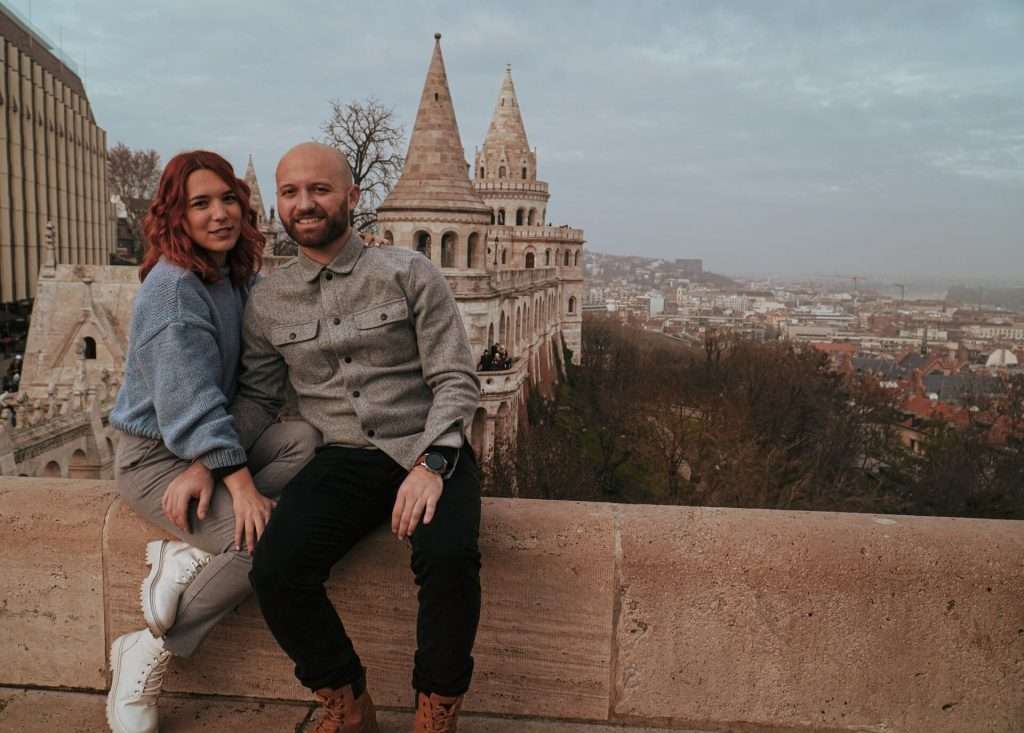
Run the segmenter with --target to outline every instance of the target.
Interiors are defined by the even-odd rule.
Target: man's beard
[[[346,234],[349,228],[350,216],[347,200],[345,199],[334,214],[328,215],[321,207],[316,206],[313,212],[307,212],[303,215],[293,214],[292,219],[287,222],[282,221],[282,225],[292,240],[302,247],[313,249],[321,249],[336,241]],[[295,221],[309,215],[323,217],[325,221],[325,226],[322,234],[311,232],[300,234]]]

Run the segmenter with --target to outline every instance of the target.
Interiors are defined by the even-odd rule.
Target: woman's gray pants
[[[246,599],[252,591],[248,576],[251,568],[251,557],[246,549],[233,550],[235,525],[232,497],[223,484],[217,481],[205,520],[199,520],[196,515],[197,503],[192,501],[189,511],[190,533],[183,532],[163,514],[161,504],[166,489],[191,463],[171,454],[162,441],[122,434],[117,448],[118,486],[119,493],[135,512],[183,541],[214,556],[188,587],[180,599],[175,623],[165,636],[164,648],[178,656],[191,656],[219,620]],[[258,489],[265,496],[277,498],[290,480],[311,459],[320,439],[319,433],[305,422],[296,420],[272,424],[253,445],[248,454],[248,465]]]

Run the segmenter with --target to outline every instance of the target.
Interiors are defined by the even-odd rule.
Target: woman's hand
[[[200,520],[205,519],[214,488],[214,480],[210,471],[203,464],[195,462],[172,481],[165,492],[161,504],[163,513],[173,524],[184,532],[191,532],[188,523],[188,508],[193,499],[198,500],[197,516]]]
[[[243,468],[224,478],[225,485],[232,496],[235,521],[234,546],[236,550],[242,549],[243,538],[248,554],[253,555],[256,544],[264,531],[276,502],[260,494],[256,488],[248,468]]]

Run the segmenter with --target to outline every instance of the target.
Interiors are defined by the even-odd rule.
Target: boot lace
[[[337,730],[337,725],[344,722],[347,711],[345,698],[340,695],[335,696],[321,696],[324,713],[313,733],[332,733]]]
[[[440,704],[435,705],[431,705],[429,711],[430,715],[428,733],[455,733],[456,729],[455,704],[447,705]]]
[[[195,578],[209,563],[212,558],[212,555],[206,555],[200,558],[194,558],[190,564],[176,580],[180,584],[190,584]]]
[[[151,662],[144,667],[136,686],[136,696],[144,698],[158,696],[161,692],[164,676],[169,664],[172,654],[167,651],[161,651]]]

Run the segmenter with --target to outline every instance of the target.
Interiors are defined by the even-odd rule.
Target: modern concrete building
[[[56,230],[57,258],[60,263],[102,265],[108,263],[113,247],[106,169],[106,133],[97,124],[83,84],[74,65],[60,50],[16,11],[0,1],[0,56],[4,65],[0,80],[0,305],[34,299],[42,257],[44,234],[47,222],[52,222]]]

